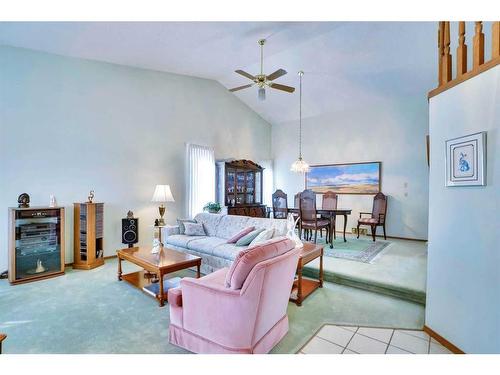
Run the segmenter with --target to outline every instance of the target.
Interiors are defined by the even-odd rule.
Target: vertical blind
[[[187,176],[188,182],[188,213],[192,218],[198,213],[202,212],[204,206],[209,202],[215,201],[215,160],[213,148],[192,144],[187,144],[187,150],[188,172]]]

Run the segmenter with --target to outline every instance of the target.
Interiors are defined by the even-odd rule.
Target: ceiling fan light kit
[[[261,39],[257,42],[260,46],[261,51],[260,68],[260,74],[252,75],[242,70],[236,70],[235,72],[253,81],[253,83],[229,89],[229,91],[233,92],[248,88],[257,85],[259,89],[258,90],[258,98],[265,101],[266,95],[265,89],[268,87],[274,89],[291,93],[295,91],[294,87],[279,84],[272,82],[276,79],[288,73],[283,69],[279,69],[269,75],[263,74],[263,48],[266,41],[265,39]]]

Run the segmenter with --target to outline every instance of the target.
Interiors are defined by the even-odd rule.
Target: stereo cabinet
[[[78,269],[89,270],[95,268],[104,264],[103,229],[103,214],[104,203],[86,203],[74,203],[74,257],[73,268]]]
[[[8,276],[11,284],[30,282],[57,276],[64,274],[65,270],[64,213],[64,207],[30,207],[28,208],[9,208],[9,267]]]

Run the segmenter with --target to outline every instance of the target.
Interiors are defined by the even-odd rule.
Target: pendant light
[[[300,81],[299,90],[299,156],[297,160],[292,164],[291,169],[292,172],[301,173],[305,173],[309,172],[309,166],[302,158],[302,100],[302,77],[304,74],[303,70],[298,72]]]

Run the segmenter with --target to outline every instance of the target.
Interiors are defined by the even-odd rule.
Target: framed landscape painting
[[[336,164],[310,166],[310,172],[306,173],[305,181],[306,189],[311,189],[317,193],[324,193],[327,191],[332,191],[339,194],[375,194],[380,192],[381,180],[381,162],[364,162],[362,163]]]
[[[453,139],[446,141],[446,186],[482,186],[486,185],[486,132],[481,132]]]

